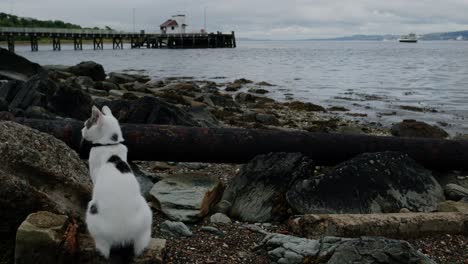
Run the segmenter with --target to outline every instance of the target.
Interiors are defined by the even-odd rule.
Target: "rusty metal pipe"
[[[205,128],[139,124],[121,124],[131,160],[149,160],[222,163],[245,163],[257,155],[272,152],[300,152],[311,157],[319,165],[333,165],[351,158],[361,153],[387,151],[399,151],[405,153],[427,168],[443,170],[452,169],[468,169],[468,141],[389,137],[299,132],[290,132],[271,130],[262,130],[227,128]],[[15,121],[43,132],[51,134],[62,140],[73,149],[79,152],[82,122],[64,120],[56,121],[25,119],[15,119]]]

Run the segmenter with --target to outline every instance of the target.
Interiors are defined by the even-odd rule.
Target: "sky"
[[[189,32],[197,32],[204,27],[204,11],[206,7],[207,31],[211,32],[220,31],[226,32],[235,31],[237,37],[264,39],[294,39],[325,38],[363,34],[405,34],[412,32],[419,34],[463,30],[468,30],[468,0],[281,0],[156,0],[0,0],[0,12],[13,13],[20,16],[51,20],[57,19],[89,27],[100,27],[109,26],[116,30],[133,31],[133,8],[135,12],[135,26],[137,30],[143,29],[149,32],[156,32],[160,24],[174,14],[185,14]]]

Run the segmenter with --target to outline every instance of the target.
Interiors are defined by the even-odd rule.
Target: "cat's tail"
[[[132,263],[132,262],[134,255],[134,248],[133,244],[125,244],[123,245],[113,246],[110,251],[109,260],[109,264],[127,264]]]

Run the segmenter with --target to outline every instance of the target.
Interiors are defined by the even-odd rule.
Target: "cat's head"
[[[105,106],[102,108],[102,112],[95,106],[93,106],[92,109],[91,117],[85,121],[84,126],[82,130],[82,139],[97,144],[114,144],[119,142],[123,142],[123,138],[120,126],[118,121],[113,115],[109,107]]]

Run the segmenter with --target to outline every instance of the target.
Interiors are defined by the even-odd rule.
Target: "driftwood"
[[[172,126],[136,124],[122,124],[122,128],[129,151],[129,160],[149,160],[222,163],[245,163],[257,155],[272,152],[300,152],[310,157],[319,165],[333,165],[350,159],[360,154],[369,152],[396,151],[406,153],[419,163],[428,168],[435,169],[468,169],[468,141],[390,137],[300,132],[289,132],[274,130],[262,130],[227,128],[207,128]],[[76,151],[80,152],[80,147],[82,122],[63,120],[54,121],[20,118],[15,121],[43,132],[51,134],[60,139]],[[84,159],[89,153],[89,149],[81,149]]]
[[[449,234],[468,234],[468,214],[459,212],[443,212],[439,213],[405,213],[383,214],[340,214],[318,215],[307,215],[291,220],[290,221],[290,226],[294,233],[303,237],[312,238],[323,236],[352,237],[369,236],[381,236],[395,238],[413,238],[422,237],[430,235]]]

